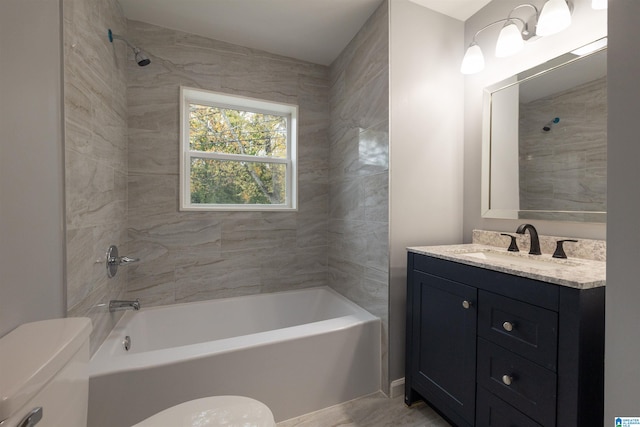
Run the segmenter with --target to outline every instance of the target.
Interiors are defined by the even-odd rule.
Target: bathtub
[[[257,399],[270,407],[278,422],[380,390],[381,323],[379,319],[329,288],[307,289],[149,308],[126,312],[90,361],[89,402],[88,427],[128,427],[168,407],[193,399],[215,395],[240,395]],[[131,343],[129,351],[125,350],[123,343],[128,335]]]

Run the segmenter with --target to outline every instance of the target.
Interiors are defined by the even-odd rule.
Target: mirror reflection
[[[577,50],[485,89],[485,124],[483,170],[483,216],[495,218],[564,220],[571,221],[602,222],[606,221],[606,147],[607,143],[606,50],[601,41],[591,45],[592,49]]]

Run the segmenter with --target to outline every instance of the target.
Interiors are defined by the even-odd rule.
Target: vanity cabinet
[[[604,287],[581,289],[553,284],[479,267],[410,252],[408,257],[405,401],[408,405],[423,399],[456,426],[527,427],[601,426],[603,422],[604,378]]]

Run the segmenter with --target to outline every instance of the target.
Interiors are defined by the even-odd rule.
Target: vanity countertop
[[[408,251],[433,257],[528,278],[564,286],[580,289],[586,289],[605,286],[606,282],[606,262],[570,257],[566,259],[555,259],[550,254],[530,255],[526,252],[512,253],[503,248],[481,244],[473,243],[471,244],[408,247]],[[488,255],[486,260],[483,254]]]

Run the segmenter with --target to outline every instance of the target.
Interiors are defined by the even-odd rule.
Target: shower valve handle
[[[118,267],[120,265],[125,265],[137,262],[141,260],[138,258],[133,258],[126,256],[118,257],[118,249],[116,245],[111,245],[107,251],[106,260],[107,275],[110,278],[114,277],[117,273]]]

